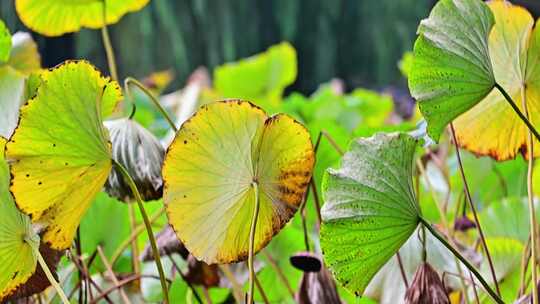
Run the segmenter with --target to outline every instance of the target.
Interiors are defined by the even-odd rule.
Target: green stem
[[[218,265],[218,266],[225,276],[231,283],[233,288],[233,296],[237,304],[238,303],[242,303],[242,297],[243,299],[242,292],[242,288],[234,275],[230,269],[229,265],[227,264],[220,264],[222,265]]]
[[[308,252],[310,251],[309,240],[308,230],[307,225],[306,212],[305,208],[308,201],[309,195],[309,189],[308,189],[305,194],[299,211],[301,216],[304,238],[304,242],[306,251]]]
[[[124,87],[126,92],[134,103],[129,86],[131,83],[137,87],[144,93],[148,96],[153,103],[160,112],[162,116],[166,119],[171,128],[176,132],[179,132],[175,124],[171,118],[168,114],[163,108],[155,95],[147,88],[141,83],[137,80],[131,77],[127,77],[124,82]]]
[[[136,238],[134,239],[133,239],[131,243],[132,259],[132,270],[133,274],[137,274],[141,273],[141,271],[138,256],[139,258],[139,253],[138,246]],[[135,231],[137,224],[135,213],[135,209],[133,205],[134,204],[128,204],[128,210],[130,226],[130,231],[132,234],[134,230]],[[137,289],[140,289],[140,281],[136,281],[135,284]]]
[[[168,287],[167,282],[162,265],[160,256],[155,237],[152,230],[152,226],[147,214],[145,210],[143,205],[143,201],[134,181],[131,177],[128,171],[119,163],[113,160],[114,165],[116,166],[123,176],[125,181],[129,186],[135,197],[146,227],[147,232],[156,264],[158,270],[162,288],[163,292],[164,300],[165,304],[169,303],[168,291]]]
[[[256,286],[262,298],[264,303],[266,304],[270,304],[270,302],[266,294],[265,293],[263,288],[261,284],[255,275],[254,279]]]
[[[317,223],[319,228],[320,227],[322,222],[322,218],[320,208],[321,210],[321,206],[315,181],[314,179],[315,179],[314,175],[313,175],[310,181],[310,187],[313,193],[313,199],[315,206],[317,218]]]
[[[429,230],[432,235],[436,238],[448,249],[467,267],[469,271],[473,273],[476,278],[482,285],[487,292],[493,299],[496,302],[500,304],[504,304],[503,300],[499,296],[489,285],[480,274],[476,268],[451,245],[448,242],[436,229],[432,227],[430,223],[426,220],[421,217],[419,219],[423,226]]]
[[[68,304],[70,303],[67,297],[59,284],[54,277],[47,264],[40,252],[38,246],[31,245],[32,248],[37,257],[39,265],[40,265],[50,283],[54,287],[58,294],[64,304]],[[28,244],[32,244],[29,241]]]
[[[254,288],[255,280],[254,258],[255,234],[259,210],[260,208],[258,183],[255,180],[252,185],[255,195],[255,204],[253,212],[250,230],[249,239],[249,253],[248,257],[249,279],[249,286],[247,304],[253,304]]]
[[[110,264],[114,266],[122,254],[132,242],[134,242],[138,237],[145,229],[145,223],[139,225],[131,232],[130,236],[121,243],[115,251],[112,256]],[[162,207],[150,217],[150,224],[154,224],[165,212],[165,208]]]
[[[524,295],[525,294],[526,286],[526,278],[528,266],[529,264],[529,260],[531,256],[530,243],[531,241],[530,234],[524,248],[522,255],[520,270],[520,286],[518,296],[518,298]]]
[[[288,291],[291,297],[294,298],[295,294],[294,290],[292,288],[290,283],[275,259],[266,251],[262,251],[263,254],[266,258],[271,268],[277,273],[278,277],[282,282]]]
[[[169,255],[168,257],[170,261],[176,270],[179,275],[182,279],[188,286],[191,290],[196,300],[199,304],[203,304],[203,302],[200,296],[194,286],[190,282],[188,278],[187,279],[178,265],[175,261],[172,255]]]
[[[439,211],[443,227],[448,232],[450,236],[449,240],[451,245],[455,245],[453,240],[451,236],[451,230],[447,221],[446,216],[442,208],[437,196],[434,191],[429,179],[425,171],[425,169],[420,159],[417,159],[417,167],[419,171],[419,174],[416,174],[416,185],[415,183],[417,197],[421,197],[420,192],[420,176],[424,176],[426,181],[427,187],[432,196],[436,206]],[[469,298],[467,292],[467,286],[465,282],[461,265],[457,257],[454,257],[457,269],[459,274],[460,282],[463,288],[463,294],[465,299],[465,303],[469,303]],[[423,231],[425,237],[425,227],[421,227]],[[425,257],[427,260],[427,251]],[[423,246],[424,248],[427,246]]]
[[[528,162],[527,181],[527,186],[528,200],[531,243],[531,261],[532,265],[531,270],[531,274],[533,283],[532,294],[533,304],[539,304],[538,291],[536,285],[538,281],[537,278],[537,238],[536,230],[537,224],[535,214],[535,209],[533,197],[534,196],[532,183],[534,164],[534,147],[532,133],[529,129],[527,141]],[[529,114],[526,102],[525,88],[522,85],[521,90],[521,99],[526,118],[529,118]]]
[[[468,202],[475,221],[481,242],[487,258],[489,267],[491,274],[493,280],[496,288],[497,293],[500,297],[500,291],[494,268],[493,263],[485,237],[482,229],[480,223],[470,192],[464,170],[459,150],[459,147],[457,139],[454,128],[452,123],[450,123],[450,127],[451,133],[456,150],[456,154],[458,165],[466,196]]]
[[[409,285],[406,274],[404,268],[402,260],[400,255],[399,250],[398,250],[395,255],[397,260],[400,271],[400,273],[402,277],[402,279],[407,290],[408,288],[409,290]]]
[[[83,304],[84,303],[83,298],[83,293],[86,295],[84,288],[83,280],[87,280],[83,274],[82,268],[78,268],[78,278],[80,285],[78,296],[78,302],[79,304]],[[78,257],[82,256],[81,236],[80,229],[80,225],[77,229],[76,234],[75,244],[77,255]]]
[[[476,304],[480,304],[479,296],[476,288],[476,284],[474,284],[473,276],[472,275],[471,271],[469,271],[469,276],[472,283],[471,285],[474,293]]]
[[[101,29],[102,37],[106,53],[109,68],[111,76],[113,80],[118,81],[118,77],[115,57],[107,27],[106,10],[106,0],[103,0],[103,25]]]
[[[540,141],[540,135],[529,120],[519,109],[515,103],[505,90],[499,84],[495,83],[495,86],[504,97],[513,109],[514,111],[527,126],[528,128],[533,134],[538,141]]]
[[[422,262],[426,263],[427,259],[427,239],[426,241],[427,236],[425,231],[425,227],[422,226]]]
[[[343,150],[329,133],[325,131],[321,131],[322,135],[324,135],[327,139],[329,142],[338,153],[342,156],[344,155],[344,151]]]

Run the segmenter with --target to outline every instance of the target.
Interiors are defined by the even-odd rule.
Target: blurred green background
[[[121,79],[131,76],[141,79],[156,71],[171,69],[175,75],[174,82],[168,86],[168,93],[183,88],[187,79],[197,67],[206,66],[211,72],[208,76],[214,82],[196,94],[193,109],[200,103],[227,97],[239,97],[251,100],[273,113],[286,112],[307,126],[314,140],[324,131],[331,135],[337,146],[344,148],[354,137],[369,136],[378,131],[413,130],[419,117],[407,92],[406,80],[397,65],[404,53],[412,49],[418,22],[427,15],[436,0],[153,0],[140,12],[127,15],[110,27]],[[474,198],[483,218],[490,219],[492,213],[510,214],[509,218],[523,218],[527,205],[509,209],[507,201],[519,201],[526,193],[526,167],[522,158],[500,163],[488,158],[476,158],[472,153],[464,153],[463,158]],[[82,223],[83,253],[91,254],[99,243],[104,245],[106,255],[112,256],[123,241],[129,237],[128,207],[100,193]],[[455,157],[447,142],[434,151],[446,166],[440,168],[433,162],[427,162],[426,171],[433,184],[434,192],[422,191],[420,195],[421,206],[425,217],[434,222],[442,220],[434,198],[448,201],[448,214],[449,223],[467,209],[459,207],[463,189]],[[82,58],[89,60],[103,71],[108,71],[100,30],[83,30],[78,33],[50,39],[34,33],[44,67],[51,67],[67,59]],[[269,245],[265,252],[274,257],[295,289],[302,274],[290,265],[286,257],[304,249],[302,219],[298,215]],[[135,94],[137,106],[136,120],[161,138],[166,138],[170,127],[144,94]],[[327,139],[320,142],[314,176],[315,184],[320,183],[325,169],[336,166],[341,156]],[[268,297],[276,301],[292,298],[272,268],[265,266],[258,275],[263,286],[278,286],[268,289]],[[506,237],[515,231],[520,232],[516,239],[526,242],[528,228],[509,221],[508,227],[500,224],[486,226],[486,236],[491,237]],[[0,0],[0,16],[12,32],[27,30],[17,17],[12,0]],[[383,271],[380,288],[388,291],[386,295],[390,299],[405,292],[395,287],[400,277]],[[306,218],[312,249],[318,246],[318,231],[315,208],[307,208]],[[177,117],[184,115],[178,101],[186,97],[179,91],[160,101]],[[131,252],[124,251],[115,268],[120,274],[131,271]],[[512,0],[516,4],[525,5],[537,19],[540,10],[540,0]],[[143,287],[143,296],[149,301],[160,297],[160,287]],[[170,294],[185,298],[187,287],[177,279]],[[154,215],[163,203],[157,202],[145,204],[149,213]],[[519,280],[519,271],[509,275],[509,290],[515,291],[513,284]],[[228,290],[215,288],[213,297],[229,296]],[[340,289],[342,299],[356,304],[352,295]],[[341,92],[339,82],[332,82],[333,77],[343,79],[347,93]],[[94,225],[98,220],[115,224],[104,227]],[[103,267],[98,263],[90,271],[103,273]],[[147,241],[144,234],[138,239],[141,249]],[[308,199],[308,206],[316,205],[312,194]],[[165,216],[161,216],[157,226],[166,224]],[[240,60],[259,53],[257,59]],[[420,256],[411,248],[409,256]],[[222,65],[236,60],[237,65]],[[392,94],[378,94],[383,90]],[[440,259],[446,265],[449,259]],[[292,44],[279,44],[285,40]]]
[[[389,85],[405,87],[405,82],[398,70],[397,63],[405,51],[411,50],[418,22],[429,13],[434,0],[254,0],[154,0],[142,11],[128,15],[110,29],[118,61],[120,77],[130,75],[141,77],[158,70],[173,68],[176,76],[173,87],[181,87],[191,72],[200,65],[210,69],[224,62],[234,61],[266,50],[271,45],[288,40],[298,51],[298,78],[289,90],[311,93],[321,84],[335,77],[343,79],[347,88],[363,87],[378,88]],[[99,31],[83,30],[79,33],[55,38],[46,38],[34,35],[39,45],[44,66],[53,66],[66,59],[77,58],[86,58],[103,70],[108,69]],[[1,0],[0,5],[0,16],[12,31],[26,30],[17,17],[12,0]]]

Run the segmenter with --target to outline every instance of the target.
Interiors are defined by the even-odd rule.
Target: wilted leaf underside
[[[294,214],[302,200],[311,176],[314,159],[313,149],[309,134],[305,128],[287,115],[268,116],[260,109],[248,102],[238,101],[216,102],[202,108],[182,126],[168,152],[164,163],[163,176],[165,184],[164,198],[170,223],[184,244],[195,257],[208,263],[227,263],[246,259],[248,252],[249,236],[249,226],[255,204],[252,181],[258,181],[260,192],[260,208],[255,239],[255,251],[262,249]]]
[[[322,209],[321,245],[325,261],[339,282],[347,289],[361,295],[374,275],[405,242],[417,227],[419,212],[412,186],[412,167],[416,141],[408,135],[399,133],[385,134],[380,133],[370,138],[358,140],[352,143],[350,150],[344,155],[339,170],[328,169],[324,179],[322,189],[325,203]]]

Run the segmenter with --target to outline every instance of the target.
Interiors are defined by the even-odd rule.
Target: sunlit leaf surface
[[[103,23],[103,3],[106,3],[107,24],[114,24],[123,16],[127,13],[137,11],[144,7],[150,0],[41,0],[16,0],[15,3],[17,12],[20,18],[27,27],[41,34],[48,36],[58,36],[70,32],[75,32],[84,27],[96,29],[102,27]]]
[[[255,239],[255,251],[262,249],[293,215],[298,208],[306,191],[312,173],[314,154],[309,134],[303,126],[286,115],[267,116],[264,111],[248,102],[240,101],[224,101],[210,104],[202,108],[182,126],[166,156],[163,171],[165,185],[164,198],[170,223],[190,252],[196,257],[208,263],[227,263],[247,259],[249,239],[249,228],[255,204],[252,183],[257,181],[260,191],[260,208]]]
[[[408,135],[400,133],[385,134],[380,133],[372,137],[357,140],[352,143],[349,151],[344,156],[339,169],[328,169],[322,186],[325,203],[321,211],[323,219],[321,230],[321,245],[325,261],[341,284],[354,293],[361,295],[373,277],[379,270],[397,251],[411,235],[417,226],[419,219],[419,210],[412,186],[412,168],[414,153],[417,141]]]
[[[36,96],[26,105],[21,108],[21,116],[19,124],[6,148],[6,156],[11,165],[12,184],[10,189],[19,208],[31,216],[33,222],[38,222],[48,226],[43,241],[50,243],[52,248],[61,249],[69,247],[82,217],[96,194],[103,186],[112,166],[110,146],[107,134],[102,124],[102,108],[109,112],[120,98],[120,93],[117,84],[102,77],[94,67],[85,62],[69,62],[41,75],[42,81]]]

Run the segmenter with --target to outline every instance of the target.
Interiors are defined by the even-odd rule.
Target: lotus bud
[[[146,201],[158,199],[162,197],[163,185],[161,170],[165,151],[157,138],[138,123],[130,119],[118,119],[109,121],[104,123],[109,132],[112,144],[112,154],[114,159],[119,163],[125,167],[133,179],[144,201]],[[105,185],[105,191],[110,195],[124,202],[130,202],[134,200],[134,195],[117,168],[113,168]]]
[[[301,280],[299,289],[295,297],[296,302],[300,304],[342,304],[337,291],[336,285],[329,271],[324,267],[321,258],[315,254],[308,252],[301,252],[290,257],[291,264],[296,268],[304,272]]]
[[[292,266],[304,272],[317,272],[321,270],[322,266],[321,260],[314,254],[310,252],[300,252],[290,257],[289,259]]]
[[[325,268],[321,268],[320,272],[304,272],[301,281],[299,290],[296,296],[296,301],[300,304],[342,304],[334,281],[329,271]]]
[[[437,273],[429,264],[424,262],[417,270],[411,284],[407,290],[405,296],[405,304],[451,304],[444,286]]]

